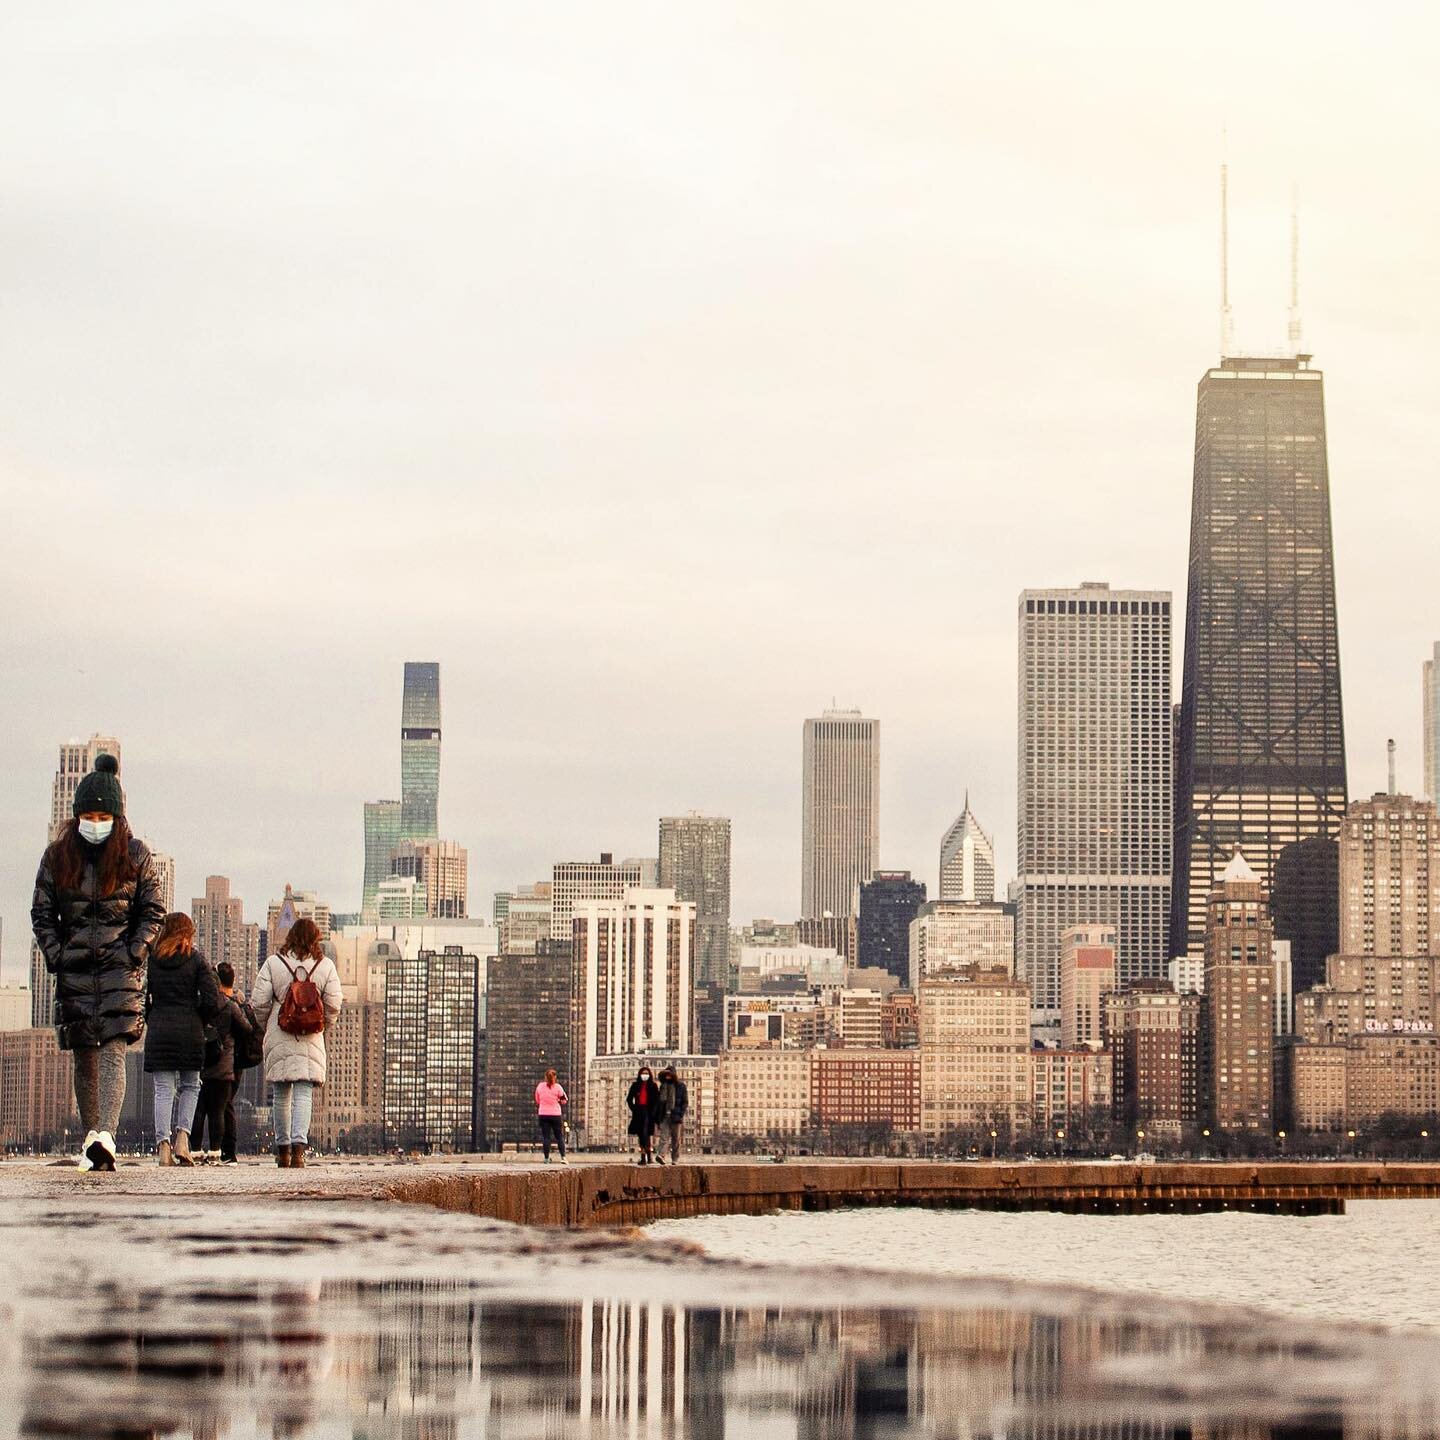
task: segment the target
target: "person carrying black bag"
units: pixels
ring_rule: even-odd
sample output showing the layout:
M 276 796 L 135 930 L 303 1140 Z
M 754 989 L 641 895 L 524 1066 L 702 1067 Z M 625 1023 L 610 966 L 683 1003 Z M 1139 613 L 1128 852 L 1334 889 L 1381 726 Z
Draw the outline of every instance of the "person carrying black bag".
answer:
M 203 1069 L 197 1135 L 219 1152 L 220 1163 L 237 1164 L 234 1098 L 237 1082 L 237 1040 L 243 1062 L 247 1039 L 258 1030 L 234 995 L 235 971 L 229 961 L 223 961 L 215 968 L 223 1007 L 206 1031 L 205 1065 Z

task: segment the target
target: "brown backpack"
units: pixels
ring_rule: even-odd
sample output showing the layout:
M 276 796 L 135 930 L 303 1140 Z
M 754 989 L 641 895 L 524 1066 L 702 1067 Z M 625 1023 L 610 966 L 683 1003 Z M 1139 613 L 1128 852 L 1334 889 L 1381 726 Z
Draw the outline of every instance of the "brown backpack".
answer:
M 297 977 L 296 971 L 282 958 L 277 956 L 290 975 L 291 979 L 281 1003 L 277 1023 L 280 1029 L 293 1036 L 304 1037 L 322 1032 L 325 1026 L 325 1013 L 322 995 L 312 978 L 320 962 L 312 963 L 308 975 Z

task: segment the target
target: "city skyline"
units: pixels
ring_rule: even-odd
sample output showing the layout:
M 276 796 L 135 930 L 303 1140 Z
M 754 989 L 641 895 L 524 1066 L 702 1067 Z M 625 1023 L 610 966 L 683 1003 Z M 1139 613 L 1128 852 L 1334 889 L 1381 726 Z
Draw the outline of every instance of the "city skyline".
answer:
M 393 771 L 393 709 L 369 701 L 408 654 L 434 654 L 446 666 L 446 831 L 469 848 L 476 894 L 542 877 L 559 856 L 647 852 L 656 817 L 695 808 L 735 821 L 734 916 L 791 916 L 798 887 L 792 726 L 837 692 L 886 725 L 880 867 L 910 869 L 934 888 L 933 844 L 969 792 L 1014 873 L 1011 605 L 1022 587 L 1076 584 L 1090 574 L 1175 592 L 1178 653 L 1197 370 L 1215 360 L 1214 182 L 1220 113 L 1230 122 L 1233 304 L 1239 346 L 1271 348 L 1284 334 L 1287 185 L 1301 180 L 1306 328 L 1327 377 L 1351 794 L 1383 789 L 1385 738 L 1400 741 L 1401 789 L 1422 792 L 1415 668 L 1435 643 L 1434 618 L 1408 602 L 1433 512 L 1427 417 L 1436 364 L 1426 342 L 1435 213 L 1416 186 L 1429 146 L 1347 71 L 1344 23 L 1328 15 L 1303 31 L 1256 15 L 1253 56 L 1204 34 L 1179 58 L 1146 26 L 1064 15 L 1026 45 L 1034 79 L 997 81 L 967 57 L 1018 40 L 1004 16 L 938 30 L 897 114 L 881 78 L 842 88 L 784 16 L 704 45 L 707 69 L 749 76 L 751 104 L 686 68 L 642 65 L 614 139 L 625 204 L 564 119 L 546 116 L 524 179 L 467 140 L 490 104 L 517 104 L 500 77 L 539 58 L 532 35 L 487 36 L 482 85 L 442 67 L 423 99 L 398 86 L 386 55 L 349 35 L 333 61 L 356 85 L 333 96 L 337 134 L 257 92 L 242 103 L 254 164 L 173 129 L 216 49 L 253 43 L 208 20 L 175 39 L 183 63 L 156 68 L 142 40 L 34 15 L 23 26 L 78 82 L 62 92 L 17 72 L 4 90 L 0 172 L 21 204 L 20 287 L 0 356 L 14 419 L 0 466 L 11 561 L 0 580 L 11 683 L 0 701 L 0 898 L 7 978 L 19 978 L 54 744 L 66 735 L 120 733 L 134 818 L 179 865 L 179 896 L 224 873 L 252 913 L 288 881 L 352 908 L 358 902 L 358 809 Z M 134 565 L 127 598 L 148 621 L 102 640 L 87 586 L 58 583 L 52 495 L 61 492 L 73 545 L 125 544 L 141 561 L 206 548 L 205 582 L 180 606 L 156 564 Z M 594 58 L 675 32 L 586 22 L 575 55 L 549 56 L 580 114 L 619 100 Z M 878 18 L 853 17 L 830 38 L 842 54 L 915 62 Z M 419 515 L 446 516 L 423 540 L 429 582 L 395 606 L 388 583 Z M 155 84 L 125 90 L 132 150 L 99 148 L 116 81 L 134 62 Z M 656 496 L 651 565 L 615 564 L 637 507 Z M 399 223 L 437 237 L 433 265 L 399 275 L 391 264 Z M 15 142 L 39 114 L 50 123 L 44 176 Z M 427 167 L 418 166 L 414 112 L 449 102 L 460 123 L 424 126 Z M 244 222 L 279 207 L 296 218 L 283 248 Z M 584 721 L 554 698 L 559 665 L 587 695 Z M 104 336 L 139 347 L 125 367 L 91 363 Z M 293 65 L 294 18 L 256 19 Z M 387 156 L 368 182 L 333 162 L 363 152 Z M 662 237 L 664 265 L 636 261 L 636 228 Z M 265 381 L 234 405 L 236 357 Z M 538 266 L 540 309 L 509 300 Z M 78 358 L 87 383 L 84 425 L 70 403 Z M 558 204 L 578 242 L 533 219 Z M 1303 133 L 1273 124 L 1277 105 L 1307 113 Z M 485 195 L 511 223 L 469 209 L 456 195 Z M 1256 58 L 1281 45 L 1296 62 L 1281 75 Z M 1321 113 L 1304 102 L 1319 84 L 1341 96 Z M 1390 45 L 1402 73 L 1422 48 Z M 344 239 L 355 267 L 329 264 Z

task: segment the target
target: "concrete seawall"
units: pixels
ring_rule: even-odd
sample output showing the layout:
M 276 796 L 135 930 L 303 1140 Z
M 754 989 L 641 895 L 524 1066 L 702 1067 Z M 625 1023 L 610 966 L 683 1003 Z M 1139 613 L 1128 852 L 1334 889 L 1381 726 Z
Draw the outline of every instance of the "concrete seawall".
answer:
M 1236 1209 L 1285 1214 L 1342 1213 L 1347 1199 L 1440 1198 L 1440 1165 L 1352 1163 L 1060 1163 L 794 1162 L 779 1164 L 683 1164 L 674 1168 L 603 1164 L 511 1172 L 421 1175 L 388 1183 L 384 1193 L 396 1200 L 523 1224 L 580 1226 L 631 1225 L 669 1218 L 868 1206 L 1050 1210 L 1079 1213 L 1203 1212 Z

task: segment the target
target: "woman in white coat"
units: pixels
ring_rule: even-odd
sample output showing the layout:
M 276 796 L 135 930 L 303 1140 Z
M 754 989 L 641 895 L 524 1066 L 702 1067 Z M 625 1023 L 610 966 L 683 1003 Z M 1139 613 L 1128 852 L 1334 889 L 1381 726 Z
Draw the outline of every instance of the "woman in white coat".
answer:
M 334 1024 L 342 1005 L 342 985 L 334 962 L 324 955 L 318 927 L 310 919 L 301 919 L 291 927 L 281 951 L 269 957 L 258 973 L 251 1000 L 258 1021 L 264 1028 L 263 1055 L 265 1077 L 273 1086 L 272 1110 L 277 1165 L 283 1168 L 304 1168 L 315 1085 L 326 1083 L 326 1051 L 324 1031 Z M 314 1007 L 294 1002 L 312 994 L 304 988 L 308 980 L 315 986 Z M 288 1008 L 287 995 L 292 986 L 298 987 Z M 280 1024 L 284 1013 L 288 1024 Z

